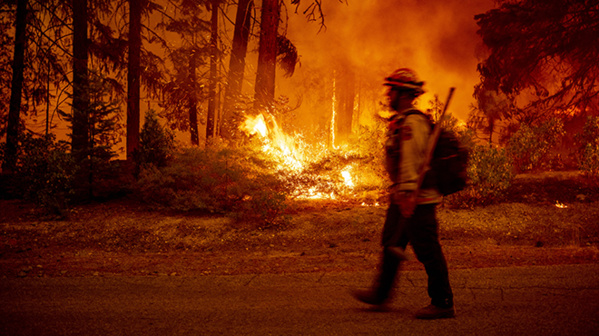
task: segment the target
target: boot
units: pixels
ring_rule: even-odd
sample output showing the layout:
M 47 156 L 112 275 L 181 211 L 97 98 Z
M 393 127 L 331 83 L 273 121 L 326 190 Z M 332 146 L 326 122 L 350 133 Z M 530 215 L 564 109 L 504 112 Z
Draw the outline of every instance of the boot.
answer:
M 447 308 L 436 306 L 432 304 L 419 310 L 415 315 L 416 318 L 421 319 L 425 319 L 430 320 L 434 319 L 451 318 L 455 317 L 455 309 L 451 306 Z
M 352 292 L 352 295 L 358 300 L 364 303 L 372 305 L 383 305 L 387 300 L 387 298 L 383 297 L 373 290 L 357 290 Z

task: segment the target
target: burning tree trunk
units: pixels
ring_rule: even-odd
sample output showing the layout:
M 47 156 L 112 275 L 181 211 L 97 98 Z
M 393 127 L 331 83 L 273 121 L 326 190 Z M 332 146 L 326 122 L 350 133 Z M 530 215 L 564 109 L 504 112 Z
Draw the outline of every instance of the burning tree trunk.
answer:
M 336 99 L 335 104 L 335 116 L 336 120 L 334 122 L 335 126 L 336 138 L 337 144 L 348 139 L 352 131 L 352 124 L 354 108 L 355 92 L 355 74 L 346 66 L 335 72 L 335 95 Z
M 134 152 L 138 149 L 140 140 L 140 64 L 141 42 L 141 11 L 142 9 L 141 0 L 130 0 L 129 31 L 129 46 L 128 69 L 128 83 L 127 128 L 127 160 L 132 160 Z
M 23 81 L 24 61 L 24 54 L 26 43 L 27 10 L 28 0 L 20 0 L 17 4 L 16 30 L 13 66 L 13 73 L 11 87 L 11 94 L 8 119 L 5 159 L 3 163 L 3 171 L 11 173 L 14 171 L 16 165 L 19 131 L 21 101 Z
M 250 28 L 251 12 L 254 3 L 253 0 L 240 0 L 238 6 L 236 17 L 235 26 L 231 55 L 229 65 L 229 70 L 223 110 L 224 114 L 223 119 L 220 125 L 221 129 L 221 136 L 230 137 L 237 126 L 234 120 L 234 109 L 235 101 L 241 94 L 242 84 L 243 80 L 248 41 Z
M 254 106 L 257 108 L 267 108 L 271 106 L 274 100 L 275 92 L 275 75 L 277 47 L 277 32 L 280 15 L 279 0 L 263 0 L 263 5 L 261 15 L 261 25 L 258 62 L 257 73 L 255 88 L 255 102 Z

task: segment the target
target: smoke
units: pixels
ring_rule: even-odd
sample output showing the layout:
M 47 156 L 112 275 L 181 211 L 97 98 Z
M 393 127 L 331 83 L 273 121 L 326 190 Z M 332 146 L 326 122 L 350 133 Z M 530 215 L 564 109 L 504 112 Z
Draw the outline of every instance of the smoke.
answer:
M 288 37 L 296 46 L 300 55 L 301 66 L 292 82 L 280 84 L 282 90 L 292 90 L 305 81 L 307 71 L 323 71 L 323 76 L 339 64 L 349 65 L 360 77 L 361 84 L 374 90 L 384 93 L 382 86 L 383 78 L 397 68 L 406 67 L 414 69 L 425 82 L 426 94 L 419 99 L 419 107 L 426 109 L 430 100 L 436 95 L 444 102 L 450 87 L 456 87 L 456 93 L 449 109 L 456 117 L 465 120 L 473 102 L 472 94 L 474 85 L 478 82 L 476 50 L 481 43 L 474 18 L 476 14 L 484 13 L 493 7 L 493 0 L 374 0 L 368 1 L 348 0 L 348 5 L 335 0 L 323 1 L 326 29 L 318 33 L 320 27 L 314 22 L 309 23 L 300 15 L 290 15 Z

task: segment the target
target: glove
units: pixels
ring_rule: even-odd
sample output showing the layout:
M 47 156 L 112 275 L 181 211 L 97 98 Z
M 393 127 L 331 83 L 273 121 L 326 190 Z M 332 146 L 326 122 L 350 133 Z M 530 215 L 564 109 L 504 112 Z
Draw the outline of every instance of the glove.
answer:
M 402 190 L 404 191 L 392 191 L 391 199 L 392 203 L 398 205 L 401 213 L 404 218 L 408 218 L 412 216 L 414 212 L 416 205 L 416 196 L 415 192 Z

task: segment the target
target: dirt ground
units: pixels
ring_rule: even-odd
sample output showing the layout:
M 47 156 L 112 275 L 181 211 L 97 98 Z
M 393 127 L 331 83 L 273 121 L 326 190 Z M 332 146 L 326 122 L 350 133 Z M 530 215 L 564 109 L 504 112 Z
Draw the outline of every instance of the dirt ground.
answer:
M 365 206 L 349 202 L 309 201 L 289 207 L 286 224 L 273 228 L 260 228 L 253 224 L 225 217 L 158 211 L 149 206 L 125 198 L 107 202 L 89 204 L 72 208 L 68 219 L 51 218 L 30 204 L 17 200 L 0 200 L 0 277 L 59 277 L 132 275 L 151 276 L 198 276 L 210 274 L 241 274 L 358 271 L 376 270 L 380 254 L 379 238 L 386 206 Z M 504 201 L 487 206 L 456 209 L 440 206 L 438 212 L 442 242 L 450 268 L 461 268 L 588 263 L 599 263 L 599 189 L 576 178 L 563 174 L 558 176 L 520 177 Z M 405 269 L 422 269 L 412 254 L 411 259 L 404 264 Z

